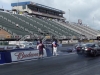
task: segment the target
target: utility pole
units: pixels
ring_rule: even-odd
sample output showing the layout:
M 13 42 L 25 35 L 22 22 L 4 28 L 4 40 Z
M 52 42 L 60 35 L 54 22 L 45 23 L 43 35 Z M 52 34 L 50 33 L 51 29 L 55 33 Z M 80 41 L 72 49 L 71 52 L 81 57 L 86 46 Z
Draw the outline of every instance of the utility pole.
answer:
M 94 16 L 93 18 L 93 26 L 94 24 Z
M 69 11 L 69 24 L 70 22 L 70 9 L 68 9 Z
M 19 0 L 18 0 L 17 5 L 17 15 L 19 12 Z

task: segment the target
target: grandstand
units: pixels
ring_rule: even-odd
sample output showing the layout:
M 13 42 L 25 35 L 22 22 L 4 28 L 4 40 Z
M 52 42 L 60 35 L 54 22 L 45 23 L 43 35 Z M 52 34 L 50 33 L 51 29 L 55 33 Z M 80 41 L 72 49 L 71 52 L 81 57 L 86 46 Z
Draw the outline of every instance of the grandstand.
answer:
M 0 35 L 0 39 L 3 40 L 20 40 L 33 39 L 31 40 L 38 39 L 36 38 L 42 39 L 48 36 L 50 37 L 48 39 L 56 38 L 57 39 L 78 39 L 76 40 L 81 39 L 96 39 L 98 34 L 100 33 L 100 32 L 97 31 L 85 25 L 81 24 L 81 25 L 77 23 L 66 23 L 66 21 L 64 20 L 66 20 L 63 16 L 64 13 L 65 15 L 65 12 L 61 10 L 50 7 L 36 3 L 30 1 L 26 2 L 12 3 L 11 2 L 12 10 L 10 11 L 5 11 L 3 8 L 0 12 L 0 30 L 1 28 L 0 33 L 1 33 Z

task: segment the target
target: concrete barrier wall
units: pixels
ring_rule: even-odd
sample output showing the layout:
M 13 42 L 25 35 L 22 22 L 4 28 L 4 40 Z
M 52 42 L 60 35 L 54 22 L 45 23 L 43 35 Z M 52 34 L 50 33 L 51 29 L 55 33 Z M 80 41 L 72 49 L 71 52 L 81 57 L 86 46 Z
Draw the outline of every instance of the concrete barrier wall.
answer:
M 16 49 L 12 50 L 2 50 L 0 53 L 0 64 L 8 63 L 13 62 L 22 61 L 31 59 L 38 58 L 39 52 L 39 50 L 27 49 Z M 50 50 L 51 49 L 46 48 L 42 51 L 44 51 L 44 53 L 43 57 L 48 57 L 52 56 L 52 54 Z
M 78 43 L 78 40 L 66 40 L 62 41 L 62 44 L 71 44 Z

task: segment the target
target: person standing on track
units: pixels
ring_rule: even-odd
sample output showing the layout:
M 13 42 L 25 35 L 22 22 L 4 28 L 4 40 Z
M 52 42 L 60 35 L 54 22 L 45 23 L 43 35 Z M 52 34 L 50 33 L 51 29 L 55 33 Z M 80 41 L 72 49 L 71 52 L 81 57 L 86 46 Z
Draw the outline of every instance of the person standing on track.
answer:
M 41 40 L 39 44 L 38 43 L 39 54 L 39 58 L 43 58 L 43 48 L 45 48 Z
M 53 49 L 53 55 L 57 56 L 57 45 L 58 47 L 57 41 L 55 41 L 52 43 Z

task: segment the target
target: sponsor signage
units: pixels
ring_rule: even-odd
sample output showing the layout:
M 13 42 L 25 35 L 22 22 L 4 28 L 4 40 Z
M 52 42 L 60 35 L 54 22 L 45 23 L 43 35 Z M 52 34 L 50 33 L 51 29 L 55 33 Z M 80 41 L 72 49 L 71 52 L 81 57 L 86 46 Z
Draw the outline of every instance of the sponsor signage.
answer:
M 0 55 L 0 61 L 1 59 L 1 53 Z
M 0 46 L 0 50 L 11 50 L 16 48 L 16 46 Z
M 33 50 L 35 51 L 23 51 L 15 52 L 11 52 L 11 57 L 12 61 L 16 61 L 25 60 L 29 59 L 38 58 L 38 55 L 39 51 L 37 50 Z M 44 56 L 47 56 L 46 53 L 45 49 L 44 52 Z

